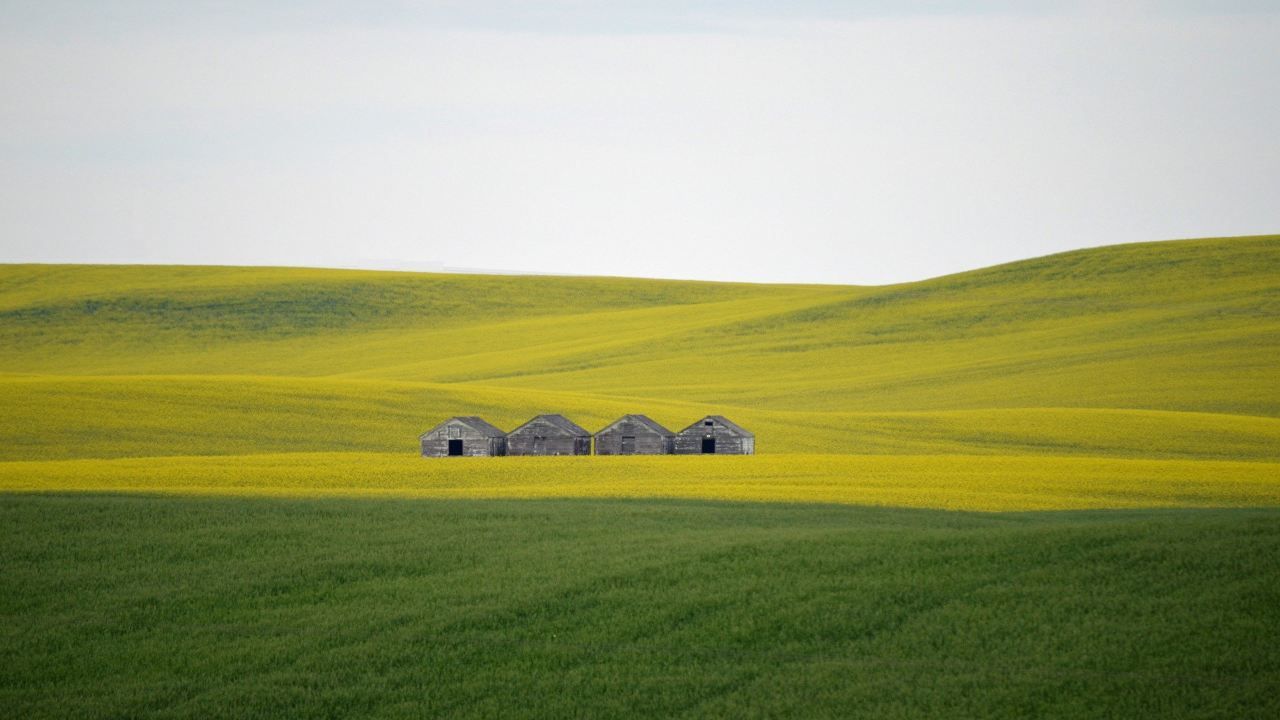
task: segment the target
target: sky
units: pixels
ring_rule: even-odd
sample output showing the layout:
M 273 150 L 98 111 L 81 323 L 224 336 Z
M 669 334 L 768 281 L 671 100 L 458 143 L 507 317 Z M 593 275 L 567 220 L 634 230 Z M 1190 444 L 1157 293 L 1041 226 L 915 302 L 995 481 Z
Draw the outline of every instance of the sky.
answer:
M 877 284 L 914 280 L 1077 248 L 1126 242 L 1280 232 L 1280 1 L 1020 2 L 761 0 L 338 2 L 170 0 L 0 0 L 0 262 L 105 262 L 488 270 L 770 282 Z

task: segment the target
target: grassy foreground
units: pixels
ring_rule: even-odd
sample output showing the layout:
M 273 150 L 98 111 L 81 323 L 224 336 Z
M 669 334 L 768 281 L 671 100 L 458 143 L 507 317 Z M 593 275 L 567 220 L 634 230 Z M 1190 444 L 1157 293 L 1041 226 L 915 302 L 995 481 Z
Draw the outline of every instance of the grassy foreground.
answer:
M 1273 718 L 1280 712 L 1280 563 L 1280 510 L 1165 510 L 983 515 L 912 510 L 662 501 L 478 501 L 282 500 L 0 495 L 0 614 L 0 714 L 11 717 L 495 717 L 1032 717 Z

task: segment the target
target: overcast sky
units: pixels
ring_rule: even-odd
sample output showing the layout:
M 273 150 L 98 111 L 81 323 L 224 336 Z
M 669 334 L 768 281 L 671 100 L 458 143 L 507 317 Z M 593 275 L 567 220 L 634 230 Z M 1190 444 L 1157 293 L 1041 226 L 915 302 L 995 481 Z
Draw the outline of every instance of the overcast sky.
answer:
M 1131 241 L 1280 232 L 1280 2 L 891 2 L 668 0 L 628 2 L 463 0 L 452 2 L 135 1 L 0 1 L 0 262 L 145 262 L 425 268 L 437 266 L 543 272 L 764 281 L 880 283 L 917 279 L 1068 249 Z

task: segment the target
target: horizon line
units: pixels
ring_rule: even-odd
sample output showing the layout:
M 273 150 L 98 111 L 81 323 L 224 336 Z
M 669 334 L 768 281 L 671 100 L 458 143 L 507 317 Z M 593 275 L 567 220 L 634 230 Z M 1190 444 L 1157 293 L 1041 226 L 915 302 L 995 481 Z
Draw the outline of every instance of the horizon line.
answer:
M 355 259 L 349 262 L 337 262 L 329 264 L 238 263 L 218 262 L 205 263 L 122 260 L 106 260 L 63 262 L 59 261 L 20 261 L 0 260 L 0 266 L 36 265 L 41 266 L 91 266 L 282 269 L 396 273 L 422 275 L 451 275 L 601 279 L 609 279 L 749 285 L 856 287 L 885 287 L 922 282 L 1024 262 L 1088 251 L 1129 246 L 1202 241 L 1232 241 L 1280 238 L 1280 233 L 1175 238 L 1158 240 L 1144 240 L 1086 246 L 1040 255 L 1034 255 L 927 277 L 884 283 L 858 283 L 854 282 L 725 280 L 689 277 L 640 276 L 490 268 L 458 267 L 430 261 L 397 261 L 389 259 Z

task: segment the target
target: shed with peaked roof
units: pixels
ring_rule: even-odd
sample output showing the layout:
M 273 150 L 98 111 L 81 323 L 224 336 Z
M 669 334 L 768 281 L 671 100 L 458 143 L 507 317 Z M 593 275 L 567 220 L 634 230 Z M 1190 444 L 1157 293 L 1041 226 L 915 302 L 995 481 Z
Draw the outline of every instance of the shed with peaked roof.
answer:
M 646 416 L 635 414 L 628 414 L 610 424 L 595 434 L 595 451 L 597 455 L 605 455 L 672 454 L 675 434 Z
M 507 455 L 590 455 L 592 434 L 560 414 L 543 414 L 535 417 L 507 434 Z
M 443 422 L 420 436 L 422 457 L 473 456 L 500 456 L 506 454 L 506 433 L 477 416 L 457 416 Z
M 754 434 L 721 415 L 709 415 L 685 428 L 676 435 L 674 449 L 675 454 L 726 454 L 749 455 L 754 454 Z

